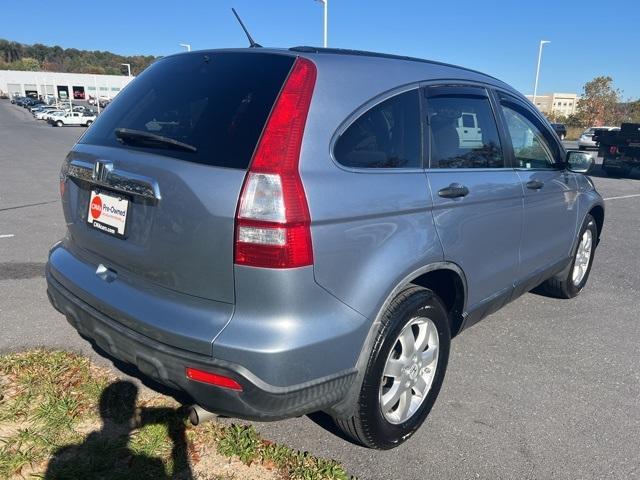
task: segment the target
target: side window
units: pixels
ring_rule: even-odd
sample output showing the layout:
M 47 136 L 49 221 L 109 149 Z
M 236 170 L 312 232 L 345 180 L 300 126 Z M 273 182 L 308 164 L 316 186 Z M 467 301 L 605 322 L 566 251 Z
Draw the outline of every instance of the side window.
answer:
M 421 168 L 421 131 L 419 93 L 416 89 L 392 97 L 375 106 L 366 112 L 347 128 L 335 144 L 334 152 L 336 160 L 342 165 L 355 168 Z
M 427 91 L 427 113 L 429 126 L 431 150 L 430 168 L 504 168 L 504 160 L 496 124 L 491 105 L 484 89 L 473 87 L 429 87 Z
M 473 115 L 469 114 L 463 114 L 462 117 L 462 126 L 466 128 L 472 128 L 475 126 L 474 119 Z
M 502 109 L 506 125 L 509 132 L 513 148 L 517 168 L 533 169 L 546 168 L 554 168 L 555 163 L 554 158 L 553 151 L 545 137 L 543 132 L 526 113 L 524 110 L 508 105 L 503 104 Z

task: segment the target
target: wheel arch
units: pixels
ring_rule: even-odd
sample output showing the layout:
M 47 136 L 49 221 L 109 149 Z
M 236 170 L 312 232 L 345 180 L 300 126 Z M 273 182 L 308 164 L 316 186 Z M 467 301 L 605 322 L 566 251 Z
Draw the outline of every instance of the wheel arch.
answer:
M 444 304 L 448 314 L 452 338 L 456 336 L 460 331 L 463 323 L 463 313 L 465 310 L 467 289 L 465 276 L 461 269 L 455 264 L 445 265 L 421 274 L 409 282 L 431 290 L 437 295 Z
M 455 263 L 443 261 L 439 261 L 421 267 L 411 272 L 395 285 L 378 309 L 362 347 L 356 366 L 357 372 L 356 380 L 352 384 L 347 395 L 337 404 L 328 409 L 329 414 L 339 417 L 351 414 L 351 401 L 358 396 L 371 351 L 381 325 L 381 318 L 387 307 L 400 292 L 409 285 L 414 284 L 433 290 L 445 304 L 449 318 L 452 339 L 459 332 L 463 323 L 467 297 L 467 284 L 466 277 L 462 269 Z M 449 287 L 454 288 L 453 292 L 444 290 Z
M 605 213 L 602 205 L 596 204 L 598 205 L 593 206 L 588 213 L 593 217 L 596 223 L 598 235 L 598 242 L 599 240 L 603 229 L 604 223 L 604 217 Z

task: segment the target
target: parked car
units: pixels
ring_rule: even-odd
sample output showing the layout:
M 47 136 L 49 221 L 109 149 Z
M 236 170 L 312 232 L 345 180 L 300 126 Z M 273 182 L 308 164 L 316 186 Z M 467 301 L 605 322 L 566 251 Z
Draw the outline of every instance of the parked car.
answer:
M 43 120 L 47 121 L 50 117 L 52 115 L 56 113 L 62 113 L 60 114 L 66 113 L 62 110 L 56 109 L 55 107 L 51 108 L 49 107 L 40 111 L 35 114 L 35 118 L 39 120 Z
M 26 97 L 21 103 L 21 106 L 25 108 L 29 108 L 35 106 L 35 105 L 39 105 L 45 103 L 40 100 L 30 97 Z
M 58 127 L 69 126 L 84 126 L 88 127 L 95 121 L 96 117 L 92 115 L 85 116 L 83 113 L 79 112 L 70 111 L 66 111 L 63 115 L 58 115 L 50 117 L 48 121 L 51 125 Z
M 604 221 L 604 202 L 585 173 L 592 164 L 591 154 L 565 150 L 549 124 L 522 94 L 497 79 L 472 70 L 431 61 L 373 53 L 299 47 L 289 49 L 210 50 L 160 58 L 129 84 L 71 150 L 61 169 L 62 202 L 68 234 L 51 249 L 46 269 L 49 299 L 74 327 L 110 356 L 136 366 L 144 375 L 188 393 L 202 408 L 229 416 L 270 421 L 317 411 L 328 412 L 347 436 L 371 448 L 393 448 L 409 438 L 424 421 L 435 402 L 446 372 L 451 338 L 535 286 L 563 299 L 577 296 L 585 288 Z M 481 144 L 469 147 L 457 131 L 465 113 L 474 113 Z
M 560 139 L 563 140 L 566 138 L 566 134 L 567 132 L 565 124 L 559 123 L 551 123 L 551 125 L 554 130 Z
M 54 110 L 52 111 L 47 113 L 43 115 L 43 120 L 47 121 L 48 123 L 52 123 L 52 119 L 53 121 L 59 117 L 65 116 L 68 112 L 67 112 L 63 110 Z
M 40 110 L 43 108 L 47 107 L 49 106 L 45 103 L 43 102 L 41 103 L 36 103 L 29 107 L 28 106 L 28 110 L 32 113 L 36 113 L 35 112 Z
M 36 115 L 45 111 L 51 110 L 52 108 L 53 107 L 45 106 L 39 106 L 30 110 L 33 116 L 36 117 Z
M 602 127 L 591 127 L 584 131 L 579 138 L 578 142 L 578 146 L 580 150 L 593 149 L 598 149 L 598 144 L 593 138 L 594 133 L 597 129 L 609 131 L 619 130 L 619 127 L 604 126 Z
M 603 157 L 602 166 L 602 170 L 612 176 L 628 176 L 633 169 L 640 168 L 640 123 L 623 123 L 620 129 L 596 129 L 593 138 L 599 145 L 599 156 Z

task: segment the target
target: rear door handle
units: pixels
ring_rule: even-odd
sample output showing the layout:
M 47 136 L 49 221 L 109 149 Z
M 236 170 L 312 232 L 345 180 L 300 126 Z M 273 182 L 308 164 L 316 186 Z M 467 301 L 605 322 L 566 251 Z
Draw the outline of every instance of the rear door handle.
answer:
M 162 200 L 158 183 L 154 179 L 133 173 L 113 168 L 113 164 L 109 162 L 96 161 L 95 163 L 75 159 L 70 161 L 66 170 L 65 175 L 94 185 L 106 187 L 122 193 L 141 196 L 157 201 Z
M 438 195 L 443 198 L 458 198 L 467 196 L 469 193 L 469 189 L 465 186 L 458 183 L 453 183 L 447 187 L 443 188 L 438 191 Z
M 526 187 L 529 189 L 536 190 L 543 188 L 544 184 L 545 183 L 535 180 L 533 180 L 526 183 Z

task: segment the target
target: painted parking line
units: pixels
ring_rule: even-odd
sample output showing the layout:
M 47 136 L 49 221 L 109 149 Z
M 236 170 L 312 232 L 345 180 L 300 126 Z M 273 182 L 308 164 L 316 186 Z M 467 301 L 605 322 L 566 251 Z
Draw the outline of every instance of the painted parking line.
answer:
M 622 199 L 631 198 L 640 197 L 640 194 L 630 194 L 632 195 L 627 195 L 614 197 L 604 198 L 605 201 L 612 200 Z
M 0 239 L 5 238 L 11 238 L 15 236 L 14 234 L 2 234 L 4 235 L 0 235 Z

